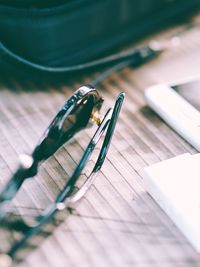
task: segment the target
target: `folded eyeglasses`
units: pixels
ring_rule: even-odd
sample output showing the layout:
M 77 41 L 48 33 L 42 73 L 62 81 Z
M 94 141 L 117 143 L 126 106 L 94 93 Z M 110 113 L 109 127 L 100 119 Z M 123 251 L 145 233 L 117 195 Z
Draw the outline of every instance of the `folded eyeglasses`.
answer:
M 116 100 L 114 107 L 109 109 L 103 117 L 100 117 L 99 112 L 103 104 L 103 100 L 99 93 L 89 84 L 78 89 L 64 104 L 52 121 L 30 156 L 24 155 L 20 157 L 20 165 L 16 172 L 4 188 L 0 195 L 0 222 L 1 228 L 15 231 L 23 234 L 20 238 L 11 245 L 8 250 L 6 245 L 5 251 L 0 254 L 0 265 L 8 267 L 12 260 L 15 260 L 17 252 L 25 247 L 28 240 L 39 232 L 50 220 L 54 218 L 55 214 L 61 210 L 71 208 L 71 205 L 75 203 L 83 197 L 93 182 L 97 174 L 100 170 L 106 157 L 120 111 L 124 98 L 124 93 L 120 93 Z M 26 221 L 21 218 L 12 217 L 11 214 L 6 211 L 6 207 L 20 189 L 25 180 L 35 176 L 37 173 L 40 165 L 57 151 L 62 145 L 68 141 L 78 132 L 88 126 L 91 122 L 95 122 L 99 126 L 91 139 L 79 162 L 62 190 L 57 196 L 54 202 L 47 207 L 42 213 L 31 220 Z M 81 186 L 77 186 L 80 177 L 83 170 L 89 161 L 91 155 L 97 144 L 104 135 L 98 155 L 90 172 Z

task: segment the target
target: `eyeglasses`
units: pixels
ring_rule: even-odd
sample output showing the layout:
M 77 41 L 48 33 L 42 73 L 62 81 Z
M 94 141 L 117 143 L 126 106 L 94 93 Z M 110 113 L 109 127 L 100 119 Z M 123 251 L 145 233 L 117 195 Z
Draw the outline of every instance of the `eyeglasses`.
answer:
M 68 99 L 59 111 L 43 135 L 31 156 L 27 155 L 20 156 L 20 166 L 3 190 L 0 195 L 0 220 L 2 234 L 6 228 L 10 234 L 17 236 L 17 240 L 11 245 L 4 243 L 0 256 L 0 265 L 7 266 L 13 260 L 17 260 L 17 254 L 21 249 L 26 247 L 27 241 L 38 233 L 48 223 L 64 210 L 70 211 L 71 206 L 83 197 L 92 184 L 97 174 L 100 170 L 105 160 L 124 98 L 124 93 L 120 93 L 116 100 L 114 107 L 109 109 L 101 120 L 99 113 L 103 103 L 103 99 L 93 87 L 88 85 L 80 88 Z M 99 126 L 91 139 L 80 160 L 73 171 L 62 190 L 58 194 L 54 202 L 45 209 L 37 216 L 25 219 L 7 211 L 6 207 L 15 196 L 25 180 L 35 176 L 38 172 L 39 166 L 51 156 L 78 132 L 94 122 Z M 83 172 L 89 163 L 91 156 L 100 140 L 102 142 L 101 147 L 98 152 L 92 166 L 84 179 L 80 178 Z

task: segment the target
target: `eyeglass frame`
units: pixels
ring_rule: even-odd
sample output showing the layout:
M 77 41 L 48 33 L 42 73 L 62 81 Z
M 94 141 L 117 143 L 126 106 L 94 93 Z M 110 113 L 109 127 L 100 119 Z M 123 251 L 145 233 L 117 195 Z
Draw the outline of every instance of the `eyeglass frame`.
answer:
M 21 240 L 15 242 L 7 253 L 8 259 L 14 259 L 16 252 L 25 246 L 28 239 L 37 234 L 45 224 L 49 222 L 56 212 L 63 209 L 70 209 L 71 205 L 74 204 L 82 198 L 93 183 L 105 160 L 111 141 L 118 118 L 123 102 L 125 94 L 124 93 L 120 93 L 117 98 L 114 107 L 109 109 L 101 121 L 99 117 L 96 117 L 96 111 L 99 111 L 102 105 L 103 101 L 96 89 L 89 85 L 82 87 L 75 91 L 75 92 L 65 103 L 54 118 L 40 140 L 33 152 L 33 156 L 35 151 L 40 151 L 41 145 L 45 143 L 50 135 L 52 129 L 55 129 L 55 125 L 59 126 L 60 116 L 66 119 L 71 113 L 77 105 L 87 97 L 91 95 L 95 96 L 96 100 L 90 114 L 90 116 L 84 126 L 74 130 L 73 135 L 67 136 L 67 141 L 74 136 L 74 134 L 82 128 L 86 127 L 91 117 L 99 125 L 96 131 L 88 145 L 72 175 L 69 179 L 64 187 L 57 197 L 54 203 L 53 203 L 39 216 L 36 219 L 32 225 L 28 225 L 20 220 L 13 223 L 10 227 L 18 228 L 22 228 L 27 231 Z M 80 189 L 74 193 L 75 184 L 80 176 L 81 172 L 84 168 L 95 147 L 105 131 L 106 133 L 96 162 L 90 174 Z M 27 169 L 32 167 L 33 163 L 26 154 L 25 160 L 18 169 L 23 167 L 27 172 Z M 37 163 L 46 159 L 55 153 L 65 142 L 61 142 L 61 144 L 54 150 L 52 154 L 40 159 Z M 17 193 L 22 184 L 27 179 L 25 178 L 19 186 L 15 193 Z M 9 183 L 11 184 L 16 179 L 11 179 Z M 20 172 L 17 170 L 13 177 Z M 61 129 L 63 126 L 64 120 L 60 120 L 63 121 Z M 4 214 L 3 213 L 2 219 L 4 220 Z M 0 257 L 1 260 L 1 256 L 5 256 L 3 253 Z M 28 158 L 28 165 L 26 161 Z M 29 177 L 35 176 L 33 175 Z

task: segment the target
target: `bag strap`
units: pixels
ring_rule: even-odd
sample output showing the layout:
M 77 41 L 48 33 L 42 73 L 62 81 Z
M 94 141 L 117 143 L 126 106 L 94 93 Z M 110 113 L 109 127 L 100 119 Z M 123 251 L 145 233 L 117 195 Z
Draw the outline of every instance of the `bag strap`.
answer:
M 135 60 L 136 62 L 138 58 L 139 56 L 140 58 L 141 54 L 147 54 L 147 52 L 150 52 L 148 46 L 141 48 L 136 49 L 136 48 L 114 54 L 98 59 L 84 63 L 80 64 L 62 67 L 52 67 L 39 64 L 35 63 L 20 56 L 12 51 L 1 42 L 0 43 L 0 59 L 6 60 L 6 61 L 10 63 L 19 65 L 33 70 L 36 70 L 49 73 L 65 73 L 79 71 L 89 69 L 95 67 L 122 62 L 133 59 L 132 60 L 133 65 Z

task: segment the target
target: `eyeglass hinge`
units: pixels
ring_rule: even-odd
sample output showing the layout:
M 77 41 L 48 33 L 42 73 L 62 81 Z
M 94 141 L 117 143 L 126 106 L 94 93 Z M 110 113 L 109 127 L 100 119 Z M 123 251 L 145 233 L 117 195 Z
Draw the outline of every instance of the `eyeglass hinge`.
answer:
M 99 112 L 98 111 L 94 111 L 96 112 L 92 113 L 91 117 L 92 121 L 93 121 L 99 126 L 102 120 L 102 118 Z

